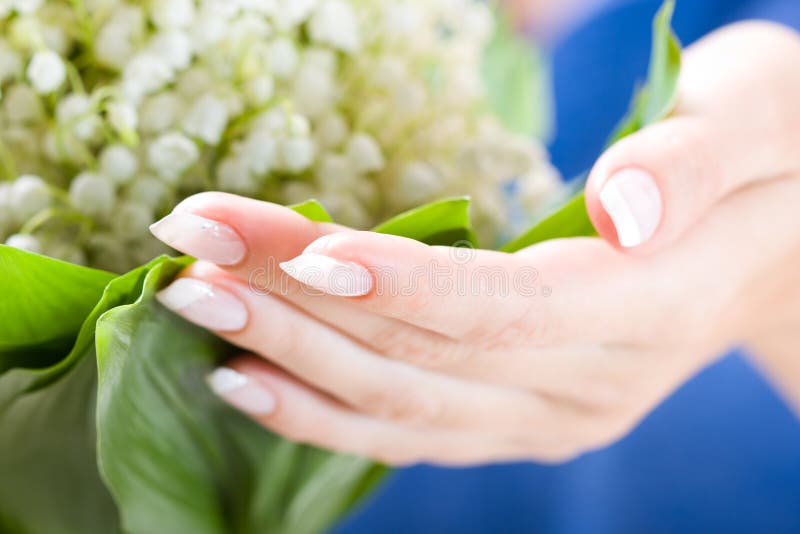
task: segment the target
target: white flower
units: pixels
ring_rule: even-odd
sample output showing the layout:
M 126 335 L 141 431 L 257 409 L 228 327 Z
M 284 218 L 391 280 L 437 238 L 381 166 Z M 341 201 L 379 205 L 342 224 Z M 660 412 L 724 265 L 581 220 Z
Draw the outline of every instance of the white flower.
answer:
M 18 78 L 22 72 L 23 62 L 20 54 L 16 51 L 6 42 L 3 40 L 0 44 L 0 83 Z
M 145 52 L 137 55 L 128 62 L 124 70 L 122 84 L 126 97 L 137 103 L 141 98 L 159 90 L 174 79 L 174 71 L 167 60 L 154 54 Z
M 379 171 L 383 169 L 385 165 L 385 161 L 380 147 L 374 138 L 364 133 L 358 133 L 351 137 L 347 146 L 347 155 L 352 165 L 360 172 L 366 173 Z
M 194 0 L 152 0 L 152 5 L 150 12 L 154 23 L 160 28 L 185 28 L 191 24 L 195 15 L 195 6 Z
M 210 145 L 215 146 L 219 143 L 228 123 L 228 113 L 226 102 L 219 99 L 212 95 L 208 94 L 196 100 L 194 104 L 189 111 L 183 122 L 183 129 L 190 135 L 198 138 Z
M 311 12 L 317 4 L 317 0 L 281 0 L 279 6 L 275 9 L 273 18 L 276 25 L 281 31 L 287 31 L 297 26 L 306 20 Z
M 35 89 L 42 94 L 48 94 L 58 89 L 64 82 L 66 78 L 66 67 L 61 57 L 54 52 L 48 50 L 35 53 L 27 67 L 27 77 Z
M 84 172 L 75 177 L 70 184 L 69 193 L 70 200 L 75 208 L 82 213 L 90 217 L 107 217 L 113 211 L 116 198 L 115 186 L 112 180 L 104 176 L 88 172 Z
M 38 176 L 32 175 L 22 175 L 12 184 L 10 193 L 11 203 L 10 203 L 17 221 L 24 222 L 50 206 L 52 201 L 52 196 L 45 181 Z
M 346 194 L 357 183 L 358 173 L 347 156 L 331 153 L 323 155 L 317 167 L 317 182 L 322 189 L 328 191 L 338 191 Z
M 274 166 L 277 152 L 277 142 L 273 137 L 254 132 L 244 142 L 237 146 L 237 155 L 245 164 L 250 171 L 257 175 L 261 175 L 265 174 Z
M 205 3 L 196 17 L 195 21 L 190 30 L 192 42 L 194 47 L 198 52 L 202 52 L 211 47 L 217 44 L 225 38 L 228 27 L 229 18 L 233 15 L 230 8 L 235 8 L 235 3 L 229 0 L 224 0 L 223 2 Z
M 8 238 L 5 243 L 8 246 L 34 253 L 41 253 L 42 249 L 42 245 L 39 239 L 32 235 L 26 234 L 15 234 Z
M 219 165 L 217 169 L 217 184 L 222 190 L 245 195 L 254 195 L 258 190 L 258 183 L 251 174 L 246 163 L 238 158 L 230 157 L 223 160 Z
M 313 140 L 306 138 L 291 138 L 281 142 L 279 147 L 282 165 L 287 171 L 297 173 L 301 172 L 309 168 L 314 160 L 316 150 Z
M 329 113 L 322 118 L 316 126 L 315 131 L 315 140 L 324 148 L 334 148 L 340 146 L 349 134 L 349 128 L 347 122 L 341 114 L 337 113 Z
M 400 173 L 398 182 L 393 190 L 395 203 L 406 207 L 416 205 L 425 199 L 434 197 L 442 190 L 443 184 L 442 176 L 429 164 L 422 162 L 413 162 L 406 165 Z
M 275 84 L 273 78 L 267 74 L 263 74 L 255 77 L 247 81 L 245 85 L 245 92 L 249 105 L 258 106 L 265 104 L 272 98 L 275 93 Z
M 183 96 L 187 98 L 193 98 L 209 91 L 214 87 L 215 82 L 213 73 L 206 68 L 197 66 L 199 67 L 193 67 L 183 72 L 178 79 L 177 88 L 178 92 Z
M 183 100 L 180 96 L 173 92 L 168 91 L 156 94 L 144 100 L 141 109 L 139 121 L 143 132 L 149 134 L 153 134 L 160 133 L 172 127 L 177 123 L 184 112 L 185 105 Z
M 126 199 L 149 206 L 154 211 L 159 210 L 167 200 L 169 195 L 168 185 L 164 181 L 152 176 L 144 176 L 136 179 L 125 194 Z
M 182 70 L 188 67 L 192 61 L 193 53 L 193 45 L 189 37 L 183 32 L 175 30 L 163 32 L 155 36 L 150 42 L 148 49 L 151 53 L 162 58 L 175 70 Z
M 138 117 L 136 109 L 130 102 L 123 100 L 118 100 L 111 103 L 107 106 L 108 120 L 114 130 L 127 142 L 135 139 L 138 125 Z
M 117 69 L 123 69 L 127 61 L 135 53 L 135 44 L 144 32 L 144 14 L 140 7 L 126 4 L 118 4 L 112 14 L 98 32 L 94 48 L 94 54 L 101 63 Z
M 8 0 L 11 6 L 16 12 L 24 15 L 34 13 L 41 7 L 45 0 Z
M 296 48 L 293 42 L 287 38 L 283 37 L 277 39 L 270 44 L 268 56 L 269 64 L 272 74 L 279 78 L 285 79 L 291 76 L 297 67 L 299 56 Z
M 309 32 L 312 39 L 321 44 L 327 44 L 343 51 L 351 53 L 356 52 L 360 45 L 360 40 L 356 13 L 350 4 L 342 0 L 323 0 L 313 14 L 309 23 Z
M 180 133 L 166 133 L 149 145 L 147 154 L 150 167 L 161 177 L 170 182 L 175 182 L 180 176 L 184 172 L 198 160 L 200 153 L 195 143 Z
M 65 127 L 69 127 L 71 132 L 79 139 L 83 141 L 87 141 L 96 137 L 101 126 L 101 121 L 99 116 L 93 112 L 91 101 L 87 96 L 76 93 L 70 93 L 63 98 L 58 104 L 56 108 L 56 117 L 59 123 Z
M 11 123 L 31 123 L 37 121 L 42 117 L 43 109 L 39 97 L 36 92 L 27 85 L 15 84 L 10 87 L 4 94 L 3 101 L 4 115 Z
M 292 96 L 298 108 L 310 116 L 319 116 L 332 107 L 337 95 L 337 89 L 332 77 L 322 68 L 312 65 L 306 65 L 299 70 L 293 84 Z
M 383 23 L 390 36 L 412 36 L 419 30 L 422 23 L 422 16 L 417 5 L 404 1 L 395 1 L 385 6 L 383 17 Z
M 99 159 L 100 169 L 103 174 L 119 184 L 126 183 L 133 179 L 138 169 L 139 162 L 135 154 L 129 149 L 122 145 L 117 144 L 107 146 L 102 152 Z

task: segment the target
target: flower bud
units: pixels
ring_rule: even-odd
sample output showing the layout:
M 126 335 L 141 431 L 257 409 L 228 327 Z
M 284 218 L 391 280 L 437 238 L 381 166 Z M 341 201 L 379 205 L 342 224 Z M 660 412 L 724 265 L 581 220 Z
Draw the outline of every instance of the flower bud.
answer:
M 48 50 L 35 53 L 27 67 L 27 77 L 37 92 L 41 94 L 47 94 L 56 91 L 64 82 L 66 78 L 66 67 L 61 57 L 54 52 Z
M 42 249 L 42 244 L 38 238 L 29 234 L 15 234 L 8 238 L 5 243 L 7 246 L 34 253 L 41 253 Z
M 385 165 L 385 161 L 379 145 L 372 137 L 364 133 L 357 133 L 349 141 L 347 147 L 347 156 L 352 164 L 358 172 L 367 173 L 379 171 L 383 169 Z
M 195 143 L 183 135 L 175 132 L 163 135 L 149 145 L 147 153 L 149 165 L 158 175 L 171 183 L 175 183 L 185 171 L 197 161 L 200 155 L 198 148 Z
M 138 169 L 139 162 L 135 154 L 129 149 L 123 145 L 115 144 L 117 145 L 110 145 L 103 150 L 99 160 L 101 172 L 119 184 L 126 183 L 133 179 Z
M 209 94 L 197 99 L 189 111 L 183 122 L 183 127 L 186 133 L 201 140 L 210 145 L 215 146 L 220 142 L 228 122 L 228 111 L 225 102 Z
M 87 216 L 95 218 L 104 218 L 111 214 L 114 209 L 116 194 L 114 183 L 111 179 L 104 176 L 88 172 L 84 172 L 75 177 L 70 184 L 69 193 L 70 200 L 76 209 Z
M 16 219 L 20 224 L 26 221 L 51 205 L 52 197 L 47 185 L 39 176 L 31 175 L 22 175 L 12 184 L 10 193 L 11 203 Z

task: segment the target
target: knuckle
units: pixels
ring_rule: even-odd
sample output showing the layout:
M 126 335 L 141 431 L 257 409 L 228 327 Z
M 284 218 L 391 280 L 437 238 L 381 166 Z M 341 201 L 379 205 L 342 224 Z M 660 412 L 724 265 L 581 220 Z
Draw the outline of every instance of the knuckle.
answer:
M 374 389 L 361 396 L 356 403 L 368 413 L 380 418 L 402 423 L 415 425 L 435 423 L 441 418 L 442 404 L 435 396 L 417 387 L 399 384 L 382 389 Z

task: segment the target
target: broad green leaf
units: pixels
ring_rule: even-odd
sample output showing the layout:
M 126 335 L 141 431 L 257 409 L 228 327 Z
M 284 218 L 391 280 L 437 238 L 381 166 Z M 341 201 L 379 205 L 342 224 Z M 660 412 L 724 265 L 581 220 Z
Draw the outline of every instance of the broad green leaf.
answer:
M 337 455 L 287 443 L 221 402 L 208 389 L 203 378 L 234 350 L 211 334 L 186 322 L 161 307 L 153 299 L 154 292 L 167 282 L 185 265 L 185 261 L 165 260 L 148 273 L 140 299 L 131 305 L 117 307 L 103 315 L 97 326 L 99 382 L 97 410 L 98 452 L 101 471 L 119 507 L 124 531 L 135 532 L 249 533 L 265 532 L 286 533 L 318 532 L 334 523 L 352 504 L 366 480 L 373 480 L 374 464 L 364 459 Z
M 681 63 L 681 46 L 670 26 L 674 7 L 674 0 L 666 0 L 656 15 L 653 25 L 653 40 L 647 84 L 635 94 L 630 111 L 611 137 L 608 144 L 612 144 L 622 138 L 666 117 L 672 110 L 676 102 Z M 549 239 L 598 235 L 586 210 L 584 192 L 581 192 L 556 211 L 538 222 L 529 230 L 503 247 L 504 251 L 513 252 Z
M 476 246 L 477 240 L 471 225 L 469 213 L 470 200 L 467 196 L 442 200 L 410 210 L 391 219 L 373 229 L 374 232 L 403 236 L 433 245 L 461 245 Z
M 543 53 L 529 40 L 520 35 L 508 18 L 500 12 L 496 18 L 496 28 L 494 36 L 484 52 L 482 64 L 482 72 L 487 101 L 490 109 L 510 131 L 543 139 L 547 138 L 552 128 L 552 98 L 549 91 L 549 81 Z
M 57 361 L 68 351 L 84 320 L 100 298 L 107 283 L 113 278 L 112 274 L 59 261 L 0 245 L 0 374 L 14 367 L 38 368 L 47 366 Z
M 317 200 L 312 199 L 289 207 L 300 214 L 313 221 L 318 222 L 332 222 L 333 220 L 325 209 Z
M 112 533 L 118 530 L 119 521 L 116 508 L 98 473 L 96 455 L 95 407 L 97 374 L 94 341 L 96 322 L 103 313 L 117 306 L 133 302 L 140 294 L 146 273 L 163 258 L 113 280 L 108 284 L 100 300 L 84 322 L 73 348 L 65 358 L 48 368 L 34 369 L 15 368 L 0 377 L 0 474 L 0 532 L 44 532 L 75 533 L 95 532 Z M 36 255 L 36 260 L 56 269 L 51 279 L 55 284 L 60 266 Z

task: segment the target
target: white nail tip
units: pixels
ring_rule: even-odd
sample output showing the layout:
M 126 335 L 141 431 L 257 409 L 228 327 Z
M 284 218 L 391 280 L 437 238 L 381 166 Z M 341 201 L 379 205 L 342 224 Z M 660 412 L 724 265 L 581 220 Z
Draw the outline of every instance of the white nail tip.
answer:
M 214 289 L 212 285 L 199 280 L 188 278 L 180 278 L 175 281 L 169 286 L 155 295 L 160 302 L 170 309 L 177 312 L 185 309 L 200 301 L 214 298 Z
M 636 169 L 629 169 L 617 172 L 603 187 L 599 196 L 601 204 L 612 220 L 617 231 L 619 244 L 626 248 L 631 248 L 641 245 L 651 238 L 659 226 L 662 215 L 662 203 L 660 193 L 654 180 L 646 172 Z
M 249 315 L 246 307 L 236 296 L 229 292 L 217 288 L 206 282 L 191 278 L 179 278 L 166 288 L 156 294 L 156 299 L 166 307 L 192 322 L 207 329 L 225 332 L 241 331 L 247 324 Z
M 280 264 L 281 269 L 293 278 L 310 287 L 331 295 L 345 297 L 354 297 L 367 295 L 373 288 L 373 278 L 369 270 L 363 266 L 353 262 L 346 262 L 323 255 L 310 252 L 306 252 L 294 259 Z
M 217 369 L 207 377 L 207 382 L 214 393 L 239 410 L 254 416 L 263 416 L 271 414 L 275 411 L 277 404 L 275 397 L 268 390 L 245 375 L 229 368 L 222 367 Z
M 241 388 L 248 384 L 248 377 L 229 368 L 218 368 L 207 377 L 207 381 L 212 390 L 219 395 L 223 395 Z
M 222 223 L 189 213 L 175 212 L 150 226 L 151 233 L 161 241 L 178 250 L 201 259 L 222 265 L 233 265 L 241 261 L 246 255 L 246 247 L 242 239 L 232 227 Z

